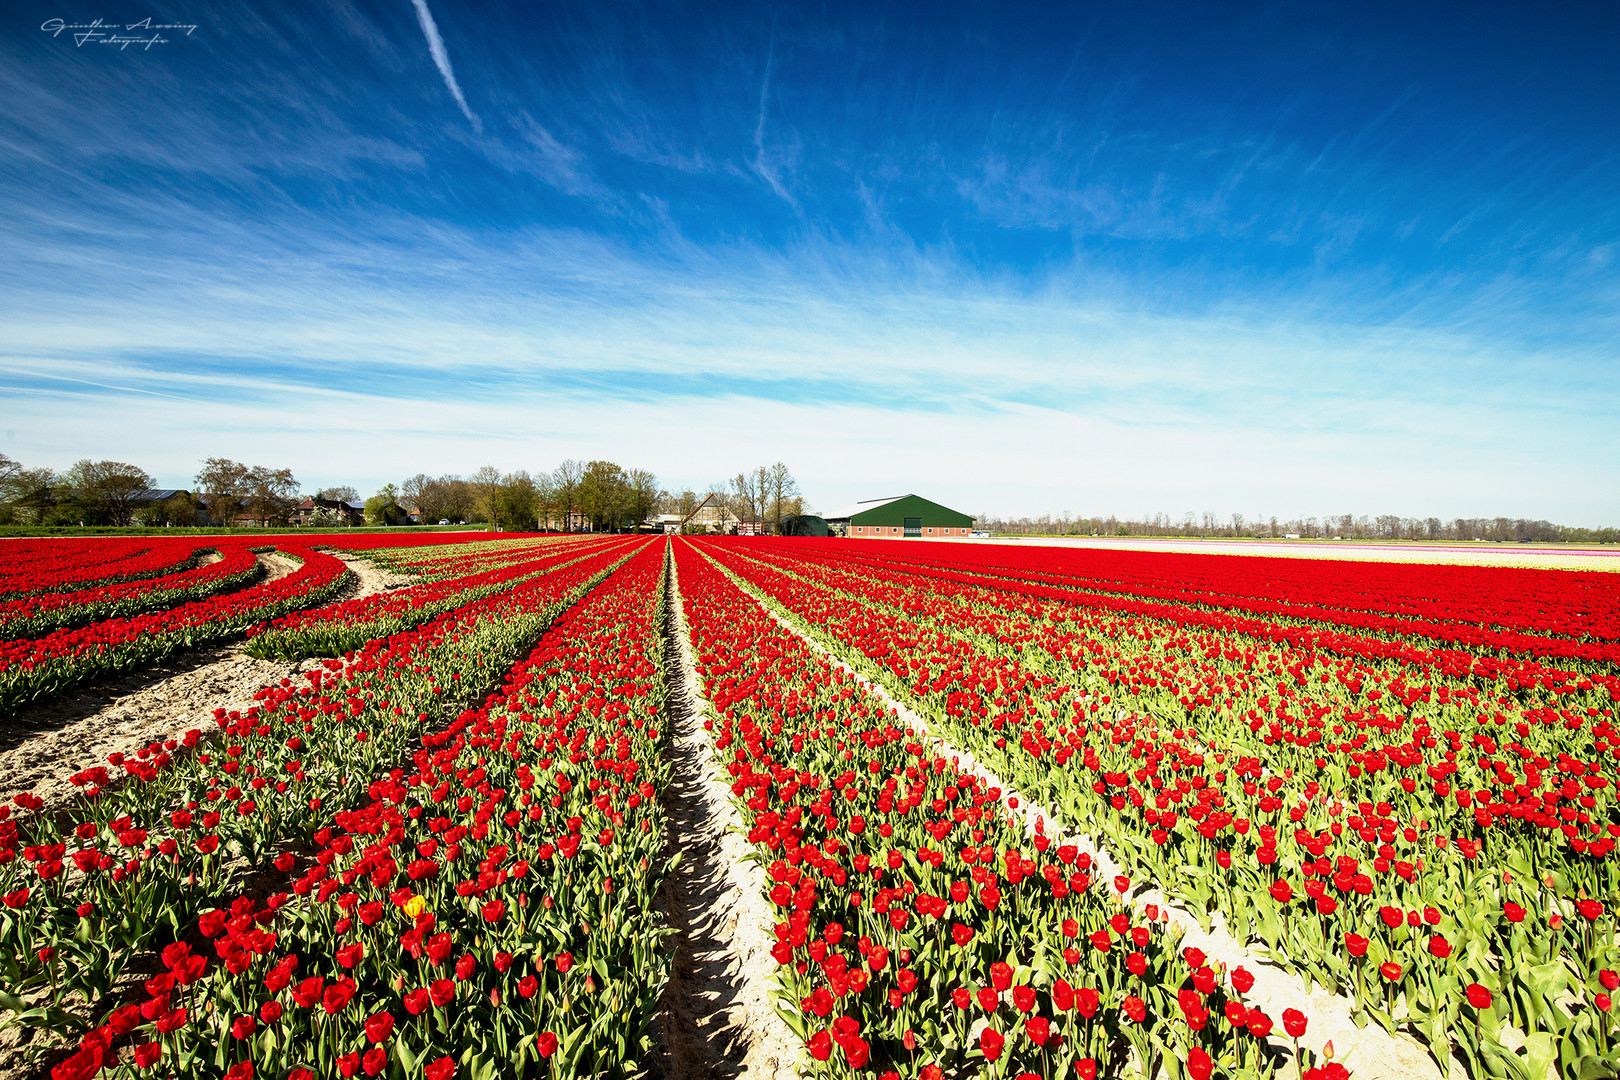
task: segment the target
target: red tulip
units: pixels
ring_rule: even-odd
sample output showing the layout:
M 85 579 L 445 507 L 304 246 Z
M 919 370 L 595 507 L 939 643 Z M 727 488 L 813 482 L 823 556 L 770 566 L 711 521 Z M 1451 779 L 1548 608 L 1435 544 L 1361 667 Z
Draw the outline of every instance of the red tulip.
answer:
M 1477 1010 L 1483 1010 L 1489 1008 L 1493 999 L 1491 991 L 1479 983 L 1471 983 L 1466 989 L 1467 1001 Z
M 1192 1080 L 1209 1080 L 1213 1072 L 1213 1062 L 1209 1055 L 1202 1048 L 1194 1047 L 1189 1052 L 1187 1063 L 1187 1071 Z
M 1307 1017 L 1297 1009 L 1290 1008 L 1284 1010 L 1282 1015 L 1285 1032 L 1292 1038 L 1297 1039 L 1303 1037 L 1307 1029 Z
M 1396 982 L 1401 978 L 1403 970 L 1401 964 L 1391 961 L 1380 965 L 1379 971 L 1383 978 L 1391 982 Z
M 394 1019 L 390 1013 L 385 1012 L 375 1014 L 366 1020 L 364 1026 L 366 1036 L 371 1043 L 381 1043 L 387 1040 L 392 1033 L 394 1026 Z
M 993 1028 L 987 1027 L 980 1032 L 980 1048 L 985 1060 L 992 1063 L 998 1060 L 1002 1053 L 1005 1041 L 1004 1037 Z
M 537 1050 L 541 1059 L 549 1059 L 556 1051 L 558 1047 L 558 1038 L 553 1032 L 545 1031 L 538 1036 L 537 1043 Z

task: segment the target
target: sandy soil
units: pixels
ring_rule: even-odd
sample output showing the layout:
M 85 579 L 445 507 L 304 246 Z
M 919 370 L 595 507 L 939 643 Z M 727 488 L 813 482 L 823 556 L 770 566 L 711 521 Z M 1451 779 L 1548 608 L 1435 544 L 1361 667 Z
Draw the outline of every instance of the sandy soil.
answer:
M 148 668 L 70 692 L 20 711 L 0 725 L 0 798 L 31 790 L 52 806 L 67 802 L 77 791 L 66 779 L 75 772 L 104 763 L 111 752 L 133 753 L 153 742 L 181 738 L 191 727 L 209 733 L 215 730 L 214 709 L 242 710 L 252 705 L 254 691 L 319 663 L 262 660 L 245 655 L 241 642 L 219 647 L 176 654 Z M 395 587 L 412 579 L 380 571 L 364 560 L 343 559 L 359 578 L 351 596 L 361 596 Z M 271 581 L 298 570 L 300 562 L 275 553 L 258 555 Z
M 682 853 L 682 862 L 666 883 L 661 903 L 674 928 L 672 970 L 659 1029 L 661 1054 L 656 1071 L 672 1080 L 708 1077 L 792 1077 L 803 1048 L 774 1011 L 769 994 L 776 965 L 771 955 L 773 914 L 765 898 L 768 882 L 761 867 L 744 859 L 751 849 L 742 832 L 742 821 L 716 766 L 712 743 L 701 722 L 712 713 L 701 692 L 671 560 L 672 615 L 666 628 L 674 721 L 675 772 L 665 800 L 669 823 L 665 851 Z
M 1281 1018 L 1284 1008 L 1297 1008 L 1308 1017 L 1308 1029 L 1300 1044 L 1319 1054 L 1326 1043 L 1333 1042 L 1335 1059 L 1348 1067 L 1356 1080 L 1442 1080 L 1466 1080 L 1466 1069 L 1453 1057 L 1449 1074 L 1442 1074 L 1421 1044 L 1406 1035 L 1391 1034 L 1372 1022 L 1363 1030 L 1350 1019 L 1354 1003 L 1346 996 L 1332 995 L 1316 986 L 1308 993 L 1305 982 L 1238 942 L 1224 927 L 1217 913 L 1207 933 L 1184 907 L 1155 888 L 1135 893 L 1130 900 L 1137 911 L 1153 903 L 1183 935 L 1182 946 L 1202 949 L 1213 963 L 1244 967 L 1255 976 L 1255 984 L 1244 1000 L 1264 1010 L 1277 1026 L 1270 1042 L 1279 1053 L 1292 1057 L 1292 1043 L 1282 1036 Z M 942 756 L 1020 800 L 1019 813 L 1032 833 L 1037 819 L 1044 818 L 1048 835 L 1063 835 L 1097 860 L 1099 880 L 1110 880 L 1122 870 L 1098 838 L 1076 831 L 1039 805 L 1029 800 L 966 752 L 934 734 L 925 720 L 886 689 L 837 658 L 799 622 L 744 582 L 737 581 L 773 619 L 865 685 L 898 714 L 901 720 L 928 740 Z

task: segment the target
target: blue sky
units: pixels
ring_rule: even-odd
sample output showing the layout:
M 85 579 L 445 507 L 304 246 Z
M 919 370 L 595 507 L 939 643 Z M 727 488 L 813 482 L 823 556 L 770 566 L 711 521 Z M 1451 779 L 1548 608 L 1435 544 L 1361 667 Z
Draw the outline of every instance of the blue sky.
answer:
M 818 507 L 913 489 L 970 512 L 1511 515 L 1587 524 L 1620 523 L 1620 118 L 1612 71 L 1620 8 L 1404 5 L 578 5 L 391 3 L 165 4 L 10 4 L 0 47 L 0 449 L 25 463 L 63 466 L 82 456 L 130 459 L 178 486 L 211 454 L 292 467 L 309 488 L 351 482 L 365 492 L 410 473 L 530 468 L 598 456 L 652 469 L 669 488 L 701 487 L 751 465 L 786 460 Z M 195 25 L 128 48 L 45 26 L 94 21 Z

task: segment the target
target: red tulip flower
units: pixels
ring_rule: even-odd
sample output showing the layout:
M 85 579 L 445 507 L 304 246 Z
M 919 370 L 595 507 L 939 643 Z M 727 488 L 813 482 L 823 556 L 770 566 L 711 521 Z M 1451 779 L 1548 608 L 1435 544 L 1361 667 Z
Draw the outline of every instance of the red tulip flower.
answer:
M 384 1012 L 375 1014 L 366 1020 L 364 1026 L 365 1032 L 369 1041 L 375 1044 L 379 1044 L 387 1040 L 394 1030 L 394 1019 L 390 1013 Z
M 991 1027 L 986 1027 L 980 1033 L 980 1048 L 986 1061 L 993 1063 L 999 1059 L 1002 1053 L 1005 1041 L 1004 1036 Z
M 1285 1032 L 1292 1038 L 1297 1039 L 1303 1037 L 1307 1029 L 1307 1017 L 1297 1009 L 1290 1008 L 1284 1010 L 1282 1015 Z
M 1491 991 L 1479 983 L 1472 983 L 1466 989 L 1467 1001 L 1477 1010 L 1482 1011 L 1490 1007 L 1493 999 Z

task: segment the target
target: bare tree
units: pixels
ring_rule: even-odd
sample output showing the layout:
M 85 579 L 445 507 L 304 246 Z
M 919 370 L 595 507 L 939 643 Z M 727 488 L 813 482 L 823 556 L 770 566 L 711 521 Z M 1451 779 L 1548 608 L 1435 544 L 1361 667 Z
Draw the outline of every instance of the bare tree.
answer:
M 418 512 L 422 523 L 429 523 L 429 518 L 423 506 L 423 495 L 432 483 L 432 479 L 423 473 L 418 473 L 404 481 L 401 487 L 401 498 Z
M 768 485 L 768 471 L 763 466 L 737 473 L 730 481 L 731 492 L 737 500 L 734 510 L 740 516 L 751 522 L 758 522 L 761 518 L 767 497 Z
M 797 512 L 796 506 L 791 506 L 790 502 L 800 494 L 796 481 L 787 467 L 783 462 L 779 461 L 766 470 L 766 489 L 769 495 L 765 501 L 769 509 L 769 517 L 773 520 L 777 533 L 781 534 L 783 518 L 789 514 Z
M 229 524 L 242 509 L 245 499 L 249 467 L 233 460 L 222 458 L 208 458 L 194 478 L 198 494 L 206 505 L 210 518 L 222 524 Z
M 267 526 L 276 521 L 283 521 L 299 499 L 300 485 L 289 468 L 277 469 L 256 465 L 249 470 L 245 479 L 244 505 L 250 514 Z
M 339 501 L 356 504 L 360 502 L 360 495 L 355 487 L 348 485 L 326 487 L 317 492 L 315 497 L 335 501 Z
M 24 470 L 21 463 L 0 452 L 0 501 L 10 502 L 14 497 L 14 486 Z

